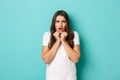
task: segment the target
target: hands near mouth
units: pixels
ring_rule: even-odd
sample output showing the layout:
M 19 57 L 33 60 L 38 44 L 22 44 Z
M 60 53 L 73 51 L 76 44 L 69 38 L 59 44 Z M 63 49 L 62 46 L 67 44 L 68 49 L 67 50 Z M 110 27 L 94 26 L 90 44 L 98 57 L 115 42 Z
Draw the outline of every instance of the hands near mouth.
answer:
M 57 41 L 65 41 L 68 34 L 66 33 L 68 32 L 63 31 L 65 32 L 60 33 L 56 31 L 53 35 Z

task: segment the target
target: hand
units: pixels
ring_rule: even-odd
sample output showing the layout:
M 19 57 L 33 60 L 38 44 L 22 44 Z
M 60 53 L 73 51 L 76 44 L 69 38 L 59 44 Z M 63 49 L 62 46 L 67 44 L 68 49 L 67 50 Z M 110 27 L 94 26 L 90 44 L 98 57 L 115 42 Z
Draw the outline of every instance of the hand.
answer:
M 54 32 L 53 35 L 57 41 L 60 40 L 59 34 L 56 30 L 55 34 Z
M 61 32 L 61 41 L 65 41 L 67 36 L 68 36 L 67 32 L 63 32 L 62 34 Z

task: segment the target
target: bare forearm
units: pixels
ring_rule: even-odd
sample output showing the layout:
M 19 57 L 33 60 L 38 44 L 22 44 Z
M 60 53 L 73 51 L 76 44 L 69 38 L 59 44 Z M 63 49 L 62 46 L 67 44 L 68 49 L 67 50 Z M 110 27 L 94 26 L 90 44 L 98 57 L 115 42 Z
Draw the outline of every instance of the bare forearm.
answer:
M 69 46 L 69 45 L 66 41 L 62 41 L 63 47 L 64 45 L 65 51 L 66 51 L 68 56 L 72 61 L 76 63 L 77 62 L 78 62 L 80 56 L 80 52 L 77 52 Z
M 50 49 L 46 52 L 44 54 L 44 62 L 47 64 L 49 64 L 54 58 L 58 49 L 60 42 L 61 41 L 56 41 L 54 45 L 53 45 L 51 49 Z

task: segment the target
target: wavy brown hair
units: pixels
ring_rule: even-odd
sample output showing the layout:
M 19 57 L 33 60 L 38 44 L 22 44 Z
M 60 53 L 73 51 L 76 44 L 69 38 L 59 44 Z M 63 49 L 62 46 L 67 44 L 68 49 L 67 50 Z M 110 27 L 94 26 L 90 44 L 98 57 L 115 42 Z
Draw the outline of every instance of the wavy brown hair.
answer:
M 66 18 L 67 25 L 65 31 L 67 32 L 68 36 L 66 38 L 67 43 L 69 44 L 72 49 L 74 46 L 73 37 L 74 39 L 74 34 L 71 28 L 70 22 L 68 14 L 64 11 L 62 10 L 58 10 L 60 11 L 57 11 L 54 15 L 52 19 L 52 21 L 50 29 L 51 35 L 50 36 L 50 40 L 48 46 L 50 48 L 53 46 L 56 41 L 55 36 L 54 38 L 53 33 L 56 31 L 55 26 L 56 18 L 58 15 L 63 16 L 64 16 L 65 20 Z

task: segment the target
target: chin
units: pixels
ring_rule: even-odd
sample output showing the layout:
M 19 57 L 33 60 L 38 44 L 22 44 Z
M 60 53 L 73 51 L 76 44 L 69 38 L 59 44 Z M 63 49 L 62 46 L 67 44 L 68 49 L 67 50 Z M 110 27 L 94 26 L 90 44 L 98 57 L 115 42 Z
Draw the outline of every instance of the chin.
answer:
M 61 31 L 58 33 L 63 33 L 64 31 L 61 32 Z
M 63 33 L 65 31 L 58 31 L 59 33 Z
M 61 33 L 63 32 L 58 32 Z

